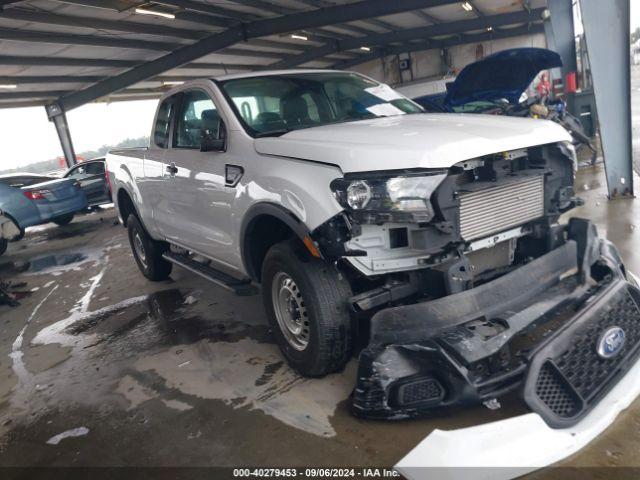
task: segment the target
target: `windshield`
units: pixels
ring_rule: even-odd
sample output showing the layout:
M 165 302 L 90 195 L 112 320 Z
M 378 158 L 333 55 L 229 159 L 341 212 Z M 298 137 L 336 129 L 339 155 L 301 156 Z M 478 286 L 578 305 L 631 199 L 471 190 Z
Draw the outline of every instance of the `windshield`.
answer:
M 251 135 L 256 136 L 280 135 L 293 130 L 335 123 L 414 113 L 422 113 L 423 109 L 418 105 L 387 86 L 375 82 L 356 74 L 335 72 L 291 74 L 234 79 L 221 82 L 221 86 L 234 105 L 238 116 Z
M 504 107 L 509 105 L 503 101 L 498 101 L 476 100 L 461 105 L 453 106 L 452 110 L 457 113 L 477 113 L 497 108 L 498 107 Z

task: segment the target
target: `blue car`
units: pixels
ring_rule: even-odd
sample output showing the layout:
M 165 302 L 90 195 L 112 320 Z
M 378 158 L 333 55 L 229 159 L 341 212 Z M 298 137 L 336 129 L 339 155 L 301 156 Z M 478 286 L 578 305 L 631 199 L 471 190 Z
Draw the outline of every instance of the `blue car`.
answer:
M 16 174 L 0 175 L 0 209 L 5 215 L 13 220 L 23 235 L 25 228 L 32 226 L 53 222 L 59 225 L 66 225 L 70 223 L 76 212 L 87 208 L 87 201 L 79 183 L 72 179 L 58 179 L 48 176 L 27 173 L 25 174 Z

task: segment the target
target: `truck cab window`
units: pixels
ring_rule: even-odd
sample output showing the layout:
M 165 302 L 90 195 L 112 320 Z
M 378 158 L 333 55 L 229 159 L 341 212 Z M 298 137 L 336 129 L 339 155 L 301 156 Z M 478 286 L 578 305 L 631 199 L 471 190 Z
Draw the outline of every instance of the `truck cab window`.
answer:
M 170 125 L 171 113 L 173 109 L 174 99 L 174 95 L 164 100 L 159 107 L 154 128 L 154 143 L 161 148 L 168 148 L 168 142 Z
M 177 120 L 175 125 L 173 147 L 176 148 L 184 148 L 199 149 L 201 146 L 202 130 L 204 129 L 210 132 L 215 136 L 219 135 L 218 129 L 220 117 L 214 104 L 210 97 L 204 91 L 198 90 L 192 90 L 184 93 L 183 99 L 177 115 Z

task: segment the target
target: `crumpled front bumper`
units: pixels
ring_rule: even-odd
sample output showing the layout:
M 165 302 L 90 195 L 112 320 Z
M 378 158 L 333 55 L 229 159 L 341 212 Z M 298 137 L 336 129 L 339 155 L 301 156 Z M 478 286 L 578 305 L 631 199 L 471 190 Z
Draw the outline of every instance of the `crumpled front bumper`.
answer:
M 372 318 L 370 343 L 360 356 L 358 378 L 353 398 L 353 410 L 356 415 L 369 418 L 400 419 L 432 414 L 447 408 L 474 405 L 495 399 L 513 391 L 519 392 L 527 406 L 553 428 L 573 426 L 592 411 L 638 359 L 640 352 L 640 290 L 628 281 L 618 252 L 611 243 L 598 237 L 594 226 L 586 220 L 572 219 L 566 229 L 566 242 L 545 255 L 493 281 L 467 291 L 432 301 L 382 310 Z M 604 334 L 613 326 L 624 330 L 625 341 L 612 358 L 603 358 L 596 352 Z

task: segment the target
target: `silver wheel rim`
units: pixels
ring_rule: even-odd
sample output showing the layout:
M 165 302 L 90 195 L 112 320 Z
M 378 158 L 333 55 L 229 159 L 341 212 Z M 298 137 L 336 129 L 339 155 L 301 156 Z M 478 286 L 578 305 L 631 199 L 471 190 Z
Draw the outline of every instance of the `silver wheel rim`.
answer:
M 290 346 L 299 351 L 305 350 L 308 346 L 310 333 L 308 314 L 303 300 L 302 293 L 297 285 L 289 275 L 283 272 L 278 272 L 275 276 L 272 285 L 272 302 L 279 327 Z
M 133 242 L 134 247 L 136 255 L 145 269 L 147 267 L 146 256 L 144 245 L 141 237 L 139 233 L 135 231 Z

